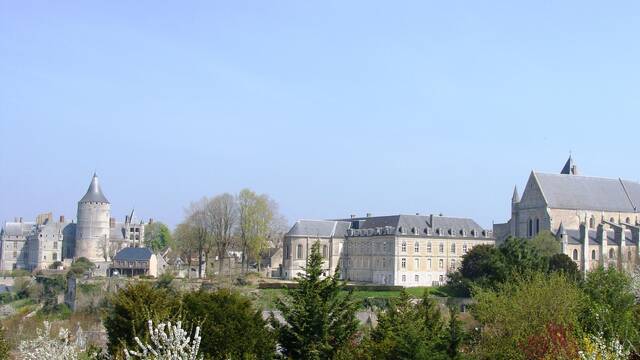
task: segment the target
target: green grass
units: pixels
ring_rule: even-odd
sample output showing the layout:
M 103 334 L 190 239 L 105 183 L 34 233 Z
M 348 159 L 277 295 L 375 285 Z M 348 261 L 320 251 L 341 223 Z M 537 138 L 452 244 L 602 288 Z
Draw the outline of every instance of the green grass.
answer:
M 274 309 L 275 302 L 278 297 L 285 294 L 285 289 L 260 289 L 258 292 L 258 296 L 255 300 L 256 306 L 259 308 L 269 310 Z M 362 304 L 365 299 L 380 299 L 383 301 L 399 296 L 401 291 L 399 290 L 381 291 L 357 290 L 353 292 L 353 298 Z M 442 287 L 417 287 L 413 288 L 406 288 L 405 291 L 415 298 L 420 298 L 426 289 L 431 295 L 447 297 L 448 296 L 452 296 L 455 294 L 449 294 L 446 288 Z

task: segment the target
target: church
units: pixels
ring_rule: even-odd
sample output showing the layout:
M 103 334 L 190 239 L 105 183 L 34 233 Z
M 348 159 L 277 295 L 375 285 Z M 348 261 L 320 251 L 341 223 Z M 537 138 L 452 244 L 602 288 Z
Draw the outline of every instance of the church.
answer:
M 87 191 L 77 204 L 77 222 L 65 220 L 63 215 L 55 222 L 52 213 L 41 214 L 33 221 L 23 221 L 23 218 L 17 218 L 12 222 L 6 222 L 0 232 L 0 271 L 9 271 L 17 269 L 33 270 L 49 268 L 53 265 L 69 265 L 75 259 L 83 257 L 96 264 L 98 273 L 106 275 L 109 263 L 115 254 L 120 250 L 127 247 L 142 247 L 144 239 L 144 224 L 136 220 L 134 212 L 126 216 L 123 222 L 117 222 L 111 215 L 111 205 L 102 191 L 98 177 L 94 174 Z
M 582 271 L 586 272 L 599 266 L 614 266 L 622 270 L 632 271 L 639 262 L 640 221 L 638 214 L 640 203 L 640 183 L 622 179 L 596 177 L 580 175 L 571 155 L 559 174 L 532 171 L 521 196 L 515 187 L 511 202 L 511 217 L 508 222 L 501 224 L 494 224 L 494 235 L 498 244 L 510 236 L 525 238 L 532 238 L 544 231 L 550 231 L 561 244 L 562 252 L 574 260 Z

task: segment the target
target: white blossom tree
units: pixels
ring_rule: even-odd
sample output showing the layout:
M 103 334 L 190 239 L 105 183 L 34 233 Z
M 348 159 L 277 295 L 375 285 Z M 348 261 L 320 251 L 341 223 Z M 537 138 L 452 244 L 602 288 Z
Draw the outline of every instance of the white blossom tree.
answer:
M 151 360 L 190 360 L 203 359 L 202 355 L 198 356 L 199 349 L 201 338 L 199 334 L 200 328 L 196 328 L 195 333 L 192 340 L 188 335 L 187 331 L 182 329 L 180 320 L 175 326 L 169 323 L 160 323 L 155 329 L 151 320 L 148 323 L 150 338 L 152 344 L 143 344 L 137 336 L 135 339 L 139 347 L 138 351 L 124 349 L 126 360 L 138 359 Z
M 592 335 L 585 340 L 585 349 L 580 351 L 579 352 L 579 360 L 624 360 L 628 359 L 630 355 L 630 351 L 625 349 L 623 345 L 618 340 L 614 339 L 608 342 L 600 335 L 596 336 Z
M 62 360 L 77 360 L 79 353 L 83 350 L 77 347 L 78 339 L 75 343 L 70 341 L 70 335 L 68 330 L 64 328 L 60 329 L 57 337 L 51 335 L 51 325 L 48 321 L 44 321 L 44 327 L 36 330 L 37 338 L 30 340 L 25 340 L 20 343 L 18 348 L 20 359 L 29 360 L 47 360 L 52 359 L 52 355 L 55 354 L 57 359 Z

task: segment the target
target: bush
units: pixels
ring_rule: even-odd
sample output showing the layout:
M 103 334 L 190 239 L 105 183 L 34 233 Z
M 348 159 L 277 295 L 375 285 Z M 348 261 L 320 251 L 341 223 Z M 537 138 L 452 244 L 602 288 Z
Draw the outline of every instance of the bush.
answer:
M 147 330 L 149 319 L 156 323 L 177 320 L 180 315 L 180 301 L 174 294 L 165 289 L 153 288 L 150 283 L 142 282 L 129 284 L 115 294 L 108 298 L 105 318 L 103 322 L 107 332 L 109 353 L 113 354 L 120 353 L 124 347 L 133 348 L 136 344 L 134 338 L 139 337 L 144 343 L 149 341 Z
M 247 358 L 256 359 L 269 359 L 273 358 L 276 346 L 274 335 L 268 330 L 266 321 L 263 320 L 261 311 L 254 309 L 249 299 L 235 292 L 226 289 L 222 289 L 215 292 L 209 292 L 201 291 L 185 294 L 183 298 L 183 306 L 185 325 L 192 328 L 200 325 L 202 334 L 201 351 L 207 356 L 217 359 L 243 359 Z
M 95 269 L 95 264 L 90 261 L 86 258 L 85 257 L 81 257 L 77 259 L 76 259 L 70 267 L 69 270 L 68 276 L 74 275 L 79 276 L 91 271 L 94 267 Z

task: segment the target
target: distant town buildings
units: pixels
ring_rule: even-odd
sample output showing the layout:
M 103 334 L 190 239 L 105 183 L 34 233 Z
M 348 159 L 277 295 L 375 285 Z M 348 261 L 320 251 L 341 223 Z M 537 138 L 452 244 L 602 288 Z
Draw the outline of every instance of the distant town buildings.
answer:
M 335 220 L 298 220 L 285 236 L 283 255 L 283 274 L 286 279 L 293 279 L 302 272 L 313 244 L 319 242 L 321 254 L 325 259 L 326 271 L 333 273 L 339 264 L 342 277 L 351 281 L 402 286 L 408 287 L 440 285 L 446 281 L 446 274 L 455 270 L 460 266 L 463 256 L 472 248 L 480 244 L 495 244 L 491 231 L 483 229 L 472 219 L 447 217 L 435 215 L 424 216 L 417 215 L 404 215 L 353 217 L 349 219 Z
M 94 174 L 86 194 L 78 201 L 77 222 L 67 221 L 63 215 L 55 222 L 51 213 L 39 215 L 35 221 L 24 221 L 21 217 L 11 222 L 6 222 L 0 233 L 0 270 L 7 271 L 18 269 L 34 270 L 47 268 L 57 262 L 64 262 L 68 264 L 74 259 L 85 257 L 96 264 L 99 272 L 106 275 L 110 260 L 119 250 L 129 247 L 142 247 L 144 238 L 144 224 L 136 220 L 134 212 L 124 218 L 124 222 L 117 222 L 111 215 L 111 205 L 101 190 L 98 177 Z
M 551 231 L 561 244 L 562 252 L 572 258 L 584 272 L 599 266 L 614 266 L 620 269 L 631 270 L 639 263 L 640 220 L 638 210 L 640 203 L 640 183 L 621 179 L 581 176 L 571 156 L 559 174 L 551 174 L 532 171 L 521 198 L 516 188 L 513 194 L 511 204 L 511 218 L 507 223 L 494 225 L 494 233 L 499 243 L 509 236 L 531 238 L 543 231 Z

